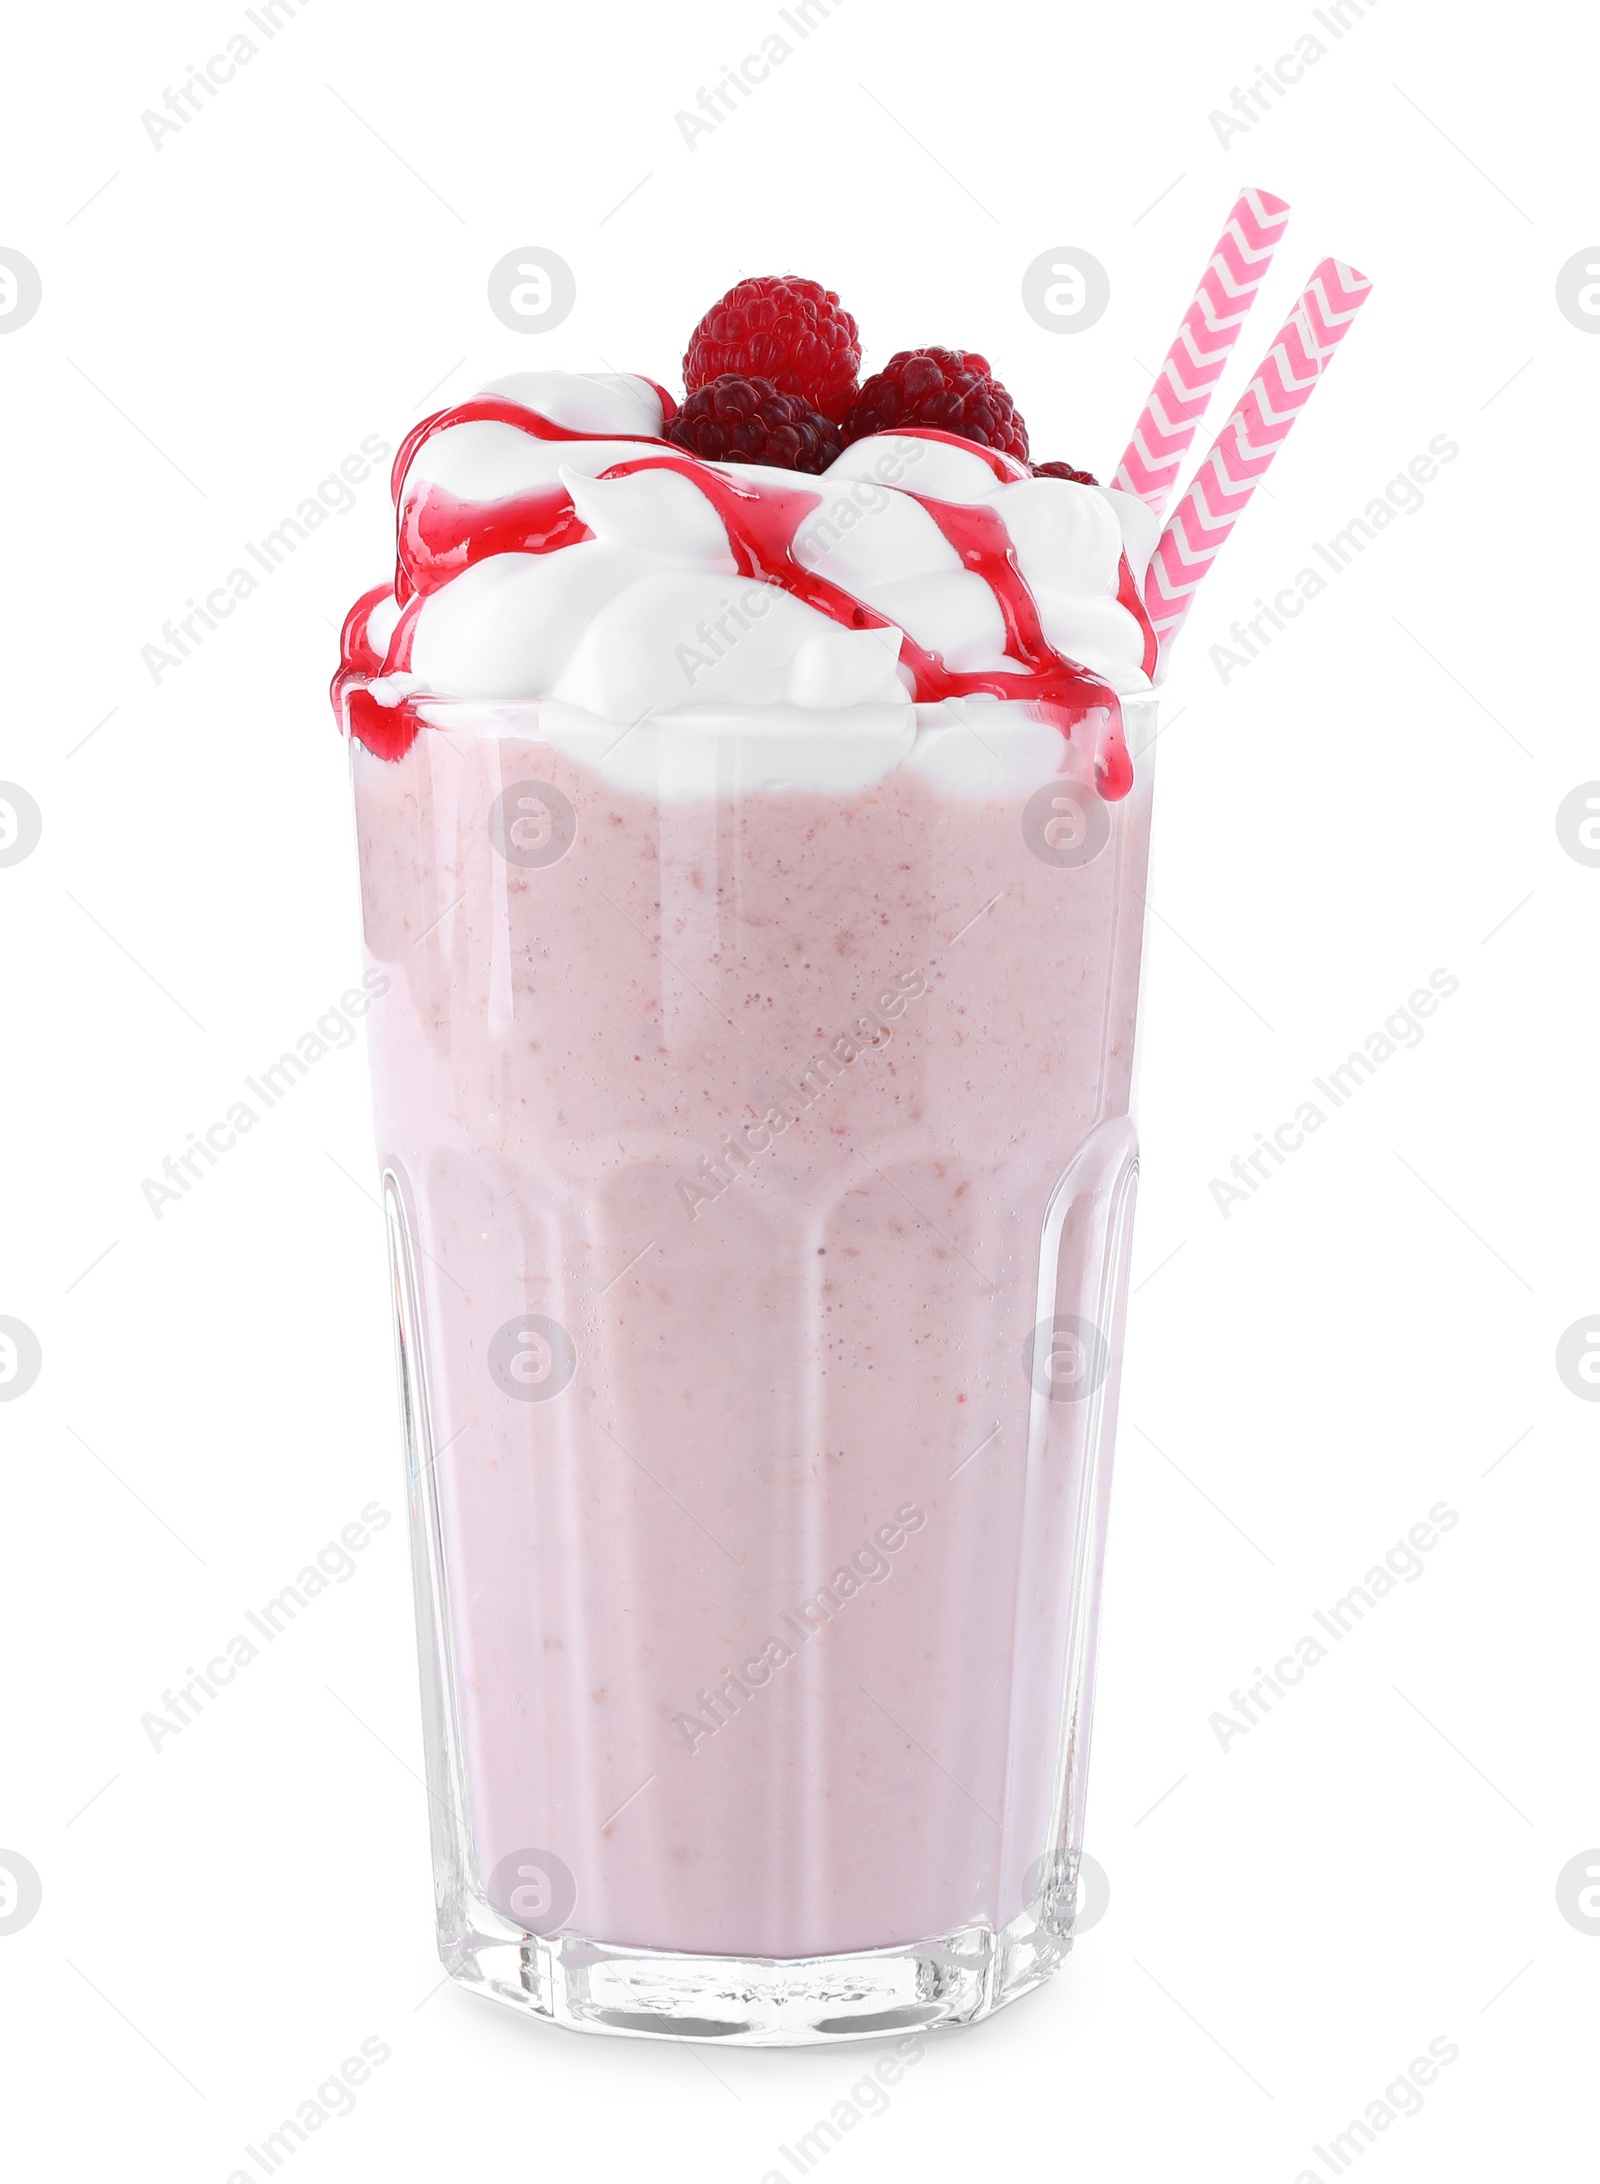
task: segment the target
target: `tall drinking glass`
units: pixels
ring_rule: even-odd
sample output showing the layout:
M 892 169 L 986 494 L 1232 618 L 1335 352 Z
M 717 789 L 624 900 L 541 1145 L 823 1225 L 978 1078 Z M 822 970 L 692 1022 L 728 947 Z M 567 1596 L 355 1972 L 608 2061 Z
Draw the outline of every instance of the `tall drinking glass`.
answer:
M 1069 1950 L 1080 1856 L 1097 1616 L 1136 1165 L 1130 1098 L 1149 821 L 1154 700 L 1128 702 L 1133 793 L 1104 803 L 1079 743 L 1008 703 L 886 713 L 881 734 L 795 733 L 781 715 L 599 735 L 552 706 L 426 700 L 403 758 L 351 744 L 367 949 L 390 983 L 371 1020 L 377 1137 L 393 1254 L 441 1954 L 455 1977 L 544 2019 L 583 2029 L 782 2045 L 975 2021 L 1040 1982 Z

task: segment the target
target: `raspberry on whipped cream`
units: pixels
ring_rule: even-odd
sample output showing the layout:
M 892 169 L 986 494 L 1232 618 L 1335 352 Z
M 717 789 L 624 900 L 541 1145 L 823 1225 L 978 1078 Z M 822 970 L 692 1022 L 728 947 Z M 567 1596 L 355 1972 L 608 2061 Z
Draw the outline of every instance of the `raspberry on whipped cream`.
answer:
M 685 386 L 691 395 L 724 374 L 761 377 L 774 383 L 781 392 L 796 395 L 834 422 L 842 420 L 856 396 L 861 354 L 857 325 L 836 294 L 811 279 L 790 275 L 749 277 L 737 283 L 705 314 L 691 338 L 684 360 Z
M 694 391 L 664 428 L 668 440 L 707 461 L 768 462 L 774 466 L 812 474 L 820 473 L 841 452 L 838 426 L 799 396 L 782 392 L 770 379 L 726 373 Z
M 986 358 L 973 352 L 931 347 L 897 353 L 883 370 L 865 381 L 844 423 L 845 439 L 852 440 L 876 433 L 926 427 L 946 431 L 999 450 L 1025 463 L 1029 452 L 1028 433 L 1008 391 L 992 373 Z

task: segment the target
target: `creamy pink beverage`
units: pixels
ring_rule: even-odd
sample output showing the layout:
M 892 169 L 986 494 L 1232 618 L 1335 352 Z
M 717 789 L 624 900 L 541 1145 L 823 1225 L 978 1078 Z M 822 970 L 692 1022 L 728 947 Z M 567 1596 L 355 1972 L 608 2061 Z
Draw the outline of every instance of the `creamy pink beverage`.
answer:
M 648 382 L 531 374 L 429 423 L 398 463 L 403 598 L 368 596 L 350 617 L 341 689 L 351 740 L 368 952 L 391 984 L 371 1023 L 379 1154 L 392 1216 L 443 1954 L 458 1976 L 548 2018 L 579 2027 L 779 2042 L 972 2020 L 1038 1982 L 1070 1944 L 1135 1151 L 1129 1107 L 1149 806 L 1152 647 L 1136 589 L 1152 539 L 1138 503 L 934 429 L 858 436 L 815 474 L 686 453 Z

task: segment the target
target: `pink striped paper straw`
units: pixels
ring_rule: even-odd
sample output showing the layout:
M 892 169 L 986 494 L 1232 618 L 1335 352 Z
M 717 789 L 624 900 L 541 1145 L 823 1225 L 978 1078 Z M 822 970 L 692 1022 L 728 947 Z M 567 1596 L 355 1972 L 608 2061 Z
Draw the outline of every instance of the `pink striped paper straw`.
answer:
M 1146 578 L 1145 601 L 1164 658 L 1189 609 L 1196 588 L 1285 438 L 1371 288 L 1366 276 L 1330 257 L 1321 262 L 1248 388 L 1223 427 L 1161 535 Z
M 1183 460 L 1287 224 L 1290 209 L 1283 199 L 1247 188 L 1234 205 L 1193 300 L 1181 324 L 1111 483 L 1145 500 L 1158 519 L 1163 514 Z

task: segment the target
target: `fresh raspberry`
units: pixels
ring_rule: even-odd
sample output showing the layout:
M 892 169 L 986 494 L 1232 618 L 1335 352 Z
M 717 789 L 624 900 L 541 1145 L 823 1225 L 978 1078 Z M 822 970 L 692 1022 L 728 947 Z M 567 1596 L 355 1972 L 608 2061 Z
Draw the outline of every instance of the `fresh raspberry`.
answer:
M 1051 477 L 1092 486 L 1099 482 L 1091 473 L 1075 468 L 1064 462 L 1057 461 L 1046 463 L 1034 463 L 1030 466 L 1035 477 Z
M 856 397 L 861 355 L 856 321 L 841 306 L 837 294 L 808 279 L 791 275 L 751 277 L 738 282 L 706 313 L 692 335 L 684 360 L 685 389 L 690 395 L 725 374 L 765 378 L 785 394 L 796 395 L 837 423 L 845 416 Z
M 817 475 L 841 453 L 839 427 L 796 395 L 781 392 L 770 379 L 727 373 L 689 394 L 678 413 L 663 426 L 666 439 L 705 461 L 758 463 Z
M 883 370 L 864 383 L 842 429 L 846 445 L 871 433 L 892 432 L 919 425 L 945 431 L 1027 461 L 1028 432 L 1006 389 L 992 374 L 986 358 L 975 353 L 936 347 L 897 353 Z

